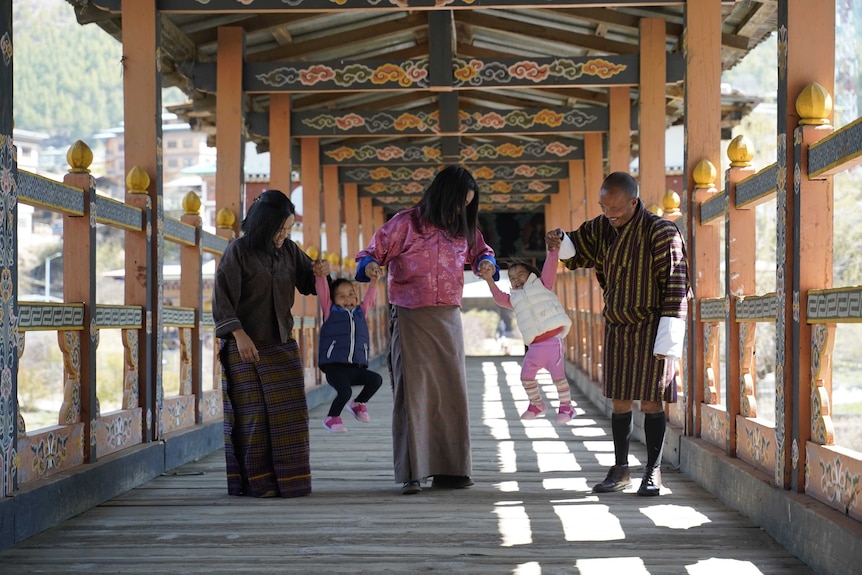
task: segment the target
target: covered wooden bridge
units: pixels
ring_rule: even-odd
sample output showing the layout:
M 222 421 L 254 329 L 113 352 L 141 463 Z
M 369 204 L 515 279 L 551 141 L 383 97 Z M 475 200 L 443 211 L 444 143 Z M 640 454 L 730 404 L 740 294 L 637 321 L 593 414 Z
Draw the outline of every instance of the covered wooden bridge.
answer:
M 833 177 L 851 169 L 862 151 L 859 121 L 834 126 L 836 1 L 830 0 L 523 1 L 518 0 L 69 0 L 81 24 L 97 24 L 123 44 L 126 196 L 115 200 L 100 193 L 89 170 L 93 155 L 85 141 L 69 149 L 69 172 L 62 185 L 17 169 L 12 132 L 13 0 L 0 0 L 0 183 L 4 213 L 0 249 L 0 549 L 0 563 L 22 572 L 238 572 L 259 562 L 262 571 L 368 571 L 499 573 L 604 572 L 694 573 L 728 565 L 754 573 L 855 573 L 862 562 L 862 454 L 843 446 L 832 420 L 831 358 L 837 328 L 862 319 L 862 286 L 833 286 L 833 218 Z M 250 502 L 228 499 L 220 476 L 221 394 L 204 334 L 212 329 L 202 268 L 234 238 L 244 211 L 242 156 L 247 139 L 271 153 L 270 188 L 288 190 L 297 178 L 303 187 L 303 244 L 350 276 L 352 256 L 391 212 L 415 202 L 440 165 L 462 162 L 481 182 L 485 234 L 496 249 L 509 238 L 498 222 L 572 229 L 598 213 L 598 190 L 604 174 L 637 165 L 643 200 L 677 222 L 687 235 L 696 299 L 689 323 L 687 351 L 665 452 L 671 492 L 653 510 L 627 498 L 594 500 L 587 486 L 607 463 L 590 438 L 608 435 L 601 381 L 601 296 L 589 272 L 560 272 L 559 292 L 575 323 L 568 342 L 569 378 L 581 391 L 584 416 L 565 429 L 520 424 L 501 360 L 470 360 L 479 488 L 404 502 L 389 483 L 384 406 L 361 451 L 314 431 L 315 494 L 306 501 Z M 215 200 L 219 212 L 214 232 L 201 220 L 199 197 L 187 196 L 180 220 L 164 216 L 161 87 L 182 87 L 189 101 L 171 109 L 207 135 L 218 150 Z M 753 151 L 745 136 L 721 143 L 755 100 L 721 93 L 721 74 L 774 31 L 778 33 L 777 156 L 762 170 L 751 168 Z M 18 302 L 17 205 L 35 205 L 64 215 L 64 291 L 62 303 Z M 57 426 L 31 429 L 17 405 L 27 333 L 56 330 L 65 368 Z M 106 227 L 124 230 L 126 290 L 122 304 L 102 302 L 96 290 L 98 232 Z M 758 412 L 755 349 L 757 324 L 775 326 L 775 413 Z M 327 393 L 315 368 L 316 301 L 297 303 L 297 338 L 304 352 L 309 403 L 316 406 Z M 100 332 L 120 332 L 124 348 L 122 381 L 107 382 L 96 368 Z M 665 131 L 682 123 L 687 143 L 679 190 L 669 187 L 665 162 Z M 163 266 L 167 242 L 181 246 L 180 306 L 164 305 Z M 164 329 L 177 329 L 181 348 L 178 393 L 165 394 Z M 754 244 L 775 245 L 775 284 L 765 291 L 756 289 Z M 775 202 L 775 236 L 757 237 L 754 207 Z M 124 402 L 119 410 L 100 412 L 99 388 L 121 384 Z M 386 350 L 385 322 L 381 313 L 372 320 L 378 360 Z M 725 531 L 704 530 L 702 518 L 726 518 Z M 664 512 L 689 528 L 668 535 Z M 131 525 L 141 530 L 134 541 L 121 539 Z M 35 535 L 92 508 L 56 531 Z M 507 252 L 532 249 L 525 237 Z M 422 527 L 423 515 L 433 526 L 433 540 Z

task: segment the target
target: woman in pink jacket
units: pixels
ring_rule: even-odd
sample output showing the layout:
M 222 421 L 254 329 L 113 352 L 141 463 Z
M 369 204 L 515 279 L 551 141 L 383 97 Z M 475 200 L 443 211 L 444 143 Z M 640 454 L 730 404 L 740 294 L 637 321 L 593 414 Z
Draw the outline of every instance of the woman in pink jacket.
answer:
M 390 366 L 394 392 L 393 439 L 395 478 L 402 486 L 402 494 L 421 493 L 421 482 L 433 477 L 433 487 L 462 488 L 473 485 L 463 334 L 460 313 L 466 263 L 476 272 L 491 268 L 500 277 L 493 250 L 486 244 L 478 227 L 479 189 L 472 175 L 465 168 L 450 166 L 439 172 L 416 207 L 398 212 L 374 234 L 367 248 L 357 253 L 357 281 L 366 281 L 382 266 L 388 266 L 388 294 L 391 305 L 390 322 Z

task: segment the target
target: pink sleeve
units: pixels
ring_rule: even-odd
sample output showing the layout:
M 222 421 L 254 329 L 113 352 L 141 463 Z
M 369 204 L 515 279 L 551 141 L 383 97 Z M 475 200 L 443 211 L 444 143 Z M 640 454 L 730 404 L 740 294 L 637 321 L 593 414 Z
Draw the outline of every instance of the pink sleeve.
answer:
M 510 295 L 506 293 L 499 289 L 497 285 L 493 283 L 489 283 L 489 287 L 491 291 L 494 301 L 500 306 L 509 309 L 513 309 L 511 301 Z
M 559 259 L 559 250 L 548 251 L 542 270 L 542 284 L 548 289 L 552 289 L 554 284 L 557 272 L 557 266 Z
M 372 280 L 369 285 L 360 306 L 363 313 L 367 316 L 369 310 L 374 307 L 376 296 L 376 280 Z
M 326 276 L 315 276 L 315 288 L 317 293 L 323 316 L 323 322 L 328 319 L 331 309 L 332 303 L 331 301 L 329 285 Z

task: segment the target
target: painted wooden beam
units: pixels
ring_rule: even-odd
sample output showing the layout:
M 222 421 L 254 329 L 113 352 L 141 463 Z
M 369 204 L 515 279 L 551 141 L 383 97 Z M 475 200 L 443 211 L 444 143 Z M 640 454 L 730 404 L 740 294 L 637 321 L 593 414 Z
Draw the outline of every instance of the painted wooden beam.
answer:
M 581 143 L 564 140 L 540 141 L 527 142 L 515 140 L 502 142 L 462 144 L 459 155 L 459 161 L 463 163 L 488 162 L 523 162 L 577 160 L 583 160 L 583 147 Z M 321 147 L 321 163 L 326 164 L 334 163 L 345 166 L 350 165 L 385 165 L 442 163 L 443 155 L 439 144 L 387 144 L 369 144 L 356 147 L 340 145 Z
M 437 172 L 437 168 L 425 164 L 413 166 L 399 166 L 390 168 L 384 166 L 372 168 L 360 167 L 345 167 L 339 168 L 339 180 L 345 183 L 401 183 L 418 182 L 426 185 L 430 184 Z M 556 164 L 520 164 L 514 163 L 508 164 L 482 165 L 468 166 L 477 182 L 504 180 L 508 181 L 537 179 L 541 180 L 562 179 L 568 177 L 568 164 L 564 160 Z
M 496 181 L 492 182 L 482 181 L 477 182 L 481 193 L 491 195 L 505 194 L 510 195 L 543 195 L 559 193 L 559 182 L 555 180 L 530 180 L 509 182 L 503 181 Z M 360 196 L 421 196 L 424 192 L 426 186 L 419 182 L 401 183 L 377 183 L 359 186 Z

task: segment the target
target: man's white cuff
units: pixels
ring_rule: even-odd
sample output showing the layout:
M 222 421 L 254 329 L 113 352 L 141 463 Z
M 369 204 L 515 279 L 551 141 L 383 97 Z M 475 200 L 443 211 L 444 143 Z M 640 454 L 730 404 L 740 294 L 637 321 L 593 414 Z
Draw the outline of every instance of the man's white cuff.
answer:
M 681 358 L 686 329 L 686 320 L 681 318 L 662 316 L 659 323 L 657 334 L 654 346 L 654 355 L 662 355 L 671 358 Z
M 574 245 L 570 237 L 564 231 L 559 251 L 559 259 L 564 260 L 569 259 L 575 256 L 576 252 Z

